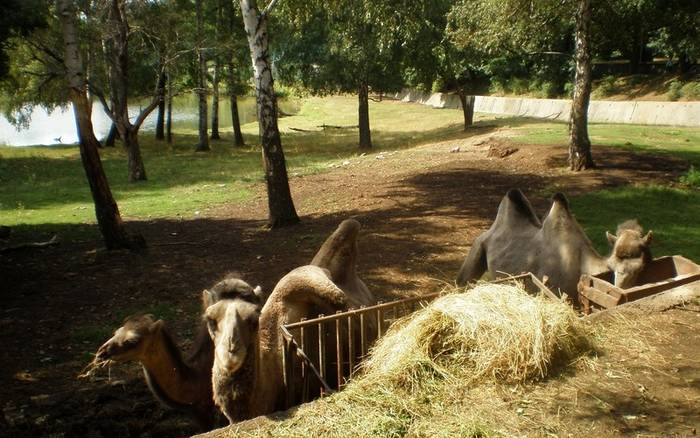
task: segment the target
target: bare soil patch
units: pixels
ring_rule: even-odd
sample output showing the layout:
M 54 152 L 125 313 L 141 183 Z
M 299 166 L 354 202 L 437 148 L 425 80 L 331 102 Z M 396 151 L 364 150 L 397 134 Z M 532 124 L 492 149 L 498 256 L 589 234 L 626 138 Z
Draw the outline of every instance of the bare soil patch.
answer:
M 0 288 L 3 304 L 0 314 L 0 340 L 3 346 L 3 359 L 0 363 L 0 404 L 4 414 L 0 419 L 0 436 L 31 436 L 53 434 L 64 436 L 188 435 L 196 431 L 189 419 L 156 403 L 144 385 L 139 366 L 113 366 L 110 380 L 84 381 L 75 378 L 102 340 L 100 330 L 116 328 L 124 315 L 160 307 L 168 316 L 167 323 L 187 346 L 191 340 L 199 316 L 199 293 L 230 271 L 238 271 L 250 282 L 271 291 L 278 279 L 295 267 L 309 262 L 324 239 L 344 219 L 355 216 L 361 223 L 359 274 L 374 292 L 386 298 L 436 291 L 443 282 L 452 282 L 472 240 L 488 226 L 505 191 L 518 186 L 531 196 L 537 210 L 544 211 L 549 202 L 537 193 L 559 190 L 572 195 L 633 182 L 670 181 L 686 169 L 683 161 L 596 146 L 596 157 L 605 167 L 573 175 L 564 169 L 566 148 L 560 147 L 516 144 L 518 150 L 504 158 L 488 157 L 489 147 L 509 148 L 506 132 L 475 130 L 452 140 L 394 152 L 373 153 L 338 163 L 327 172 L 291 179 L 291 188 L 303 223 L 283 230 L 265 231 L 266 201 L 262 185 L 251 202 L 214 208 L 195 220 L 162 219 L 130 222 L 130 226 L 143 234 L 151 247 L 146 254 L 104 253 L 99 241 L 65 242 L 58 246 L 0 255 Z M 664 323 L 658 327 L 670 340 L 686 342 L 687 336 Z M 697 367 L 688 362 L 688 373 L 693 373 L 697 390 Z M 652 377 L 660 381 L 671 378 L 660 372 Z M 683 322 L 697 331 L 697 319 Z

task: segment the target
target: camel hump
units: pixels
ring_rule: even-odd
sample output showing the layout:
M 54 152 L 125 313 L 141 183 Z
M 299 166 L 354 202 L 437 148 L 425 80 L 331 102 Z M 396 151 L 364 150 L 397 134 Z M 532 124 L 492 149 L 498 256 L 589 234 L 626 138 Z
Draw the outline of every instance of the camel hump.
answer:
M 560 192 L 558 192 L 553 195 L 552 199 L 552 203 L 558 205 L 562 208 L 569 212 L 569 202 L 565 195 Z
M 537 227 L 541 227 L 541 223 L 534 210 L 531 204 L 520 189 L 510 189 L 506 194 L 500 204 L 496 220 L 504 216 L 508 219 L 512 220 L 519 219 L 524 219 L 528 221 L 533 225 Z
M 350 276 L 355 274 L 357 258 L 357 247 L 356 242 L 361 226 L 359 222 L 353 219 L 345 219 L 338 227 L 326 240 L 310 263 L 311 265 L 320 267 L 326 269 L 330 272 L 330 279 L 336 283 L 342 283 Z
M 265 307 L 274 306 L 276 302 L 282 302 L 286 304 L 281 307 L 287 308 L 303 303 L 317 307 L 330 306 L 334 309 L 339 309 L 348 305 L 344 292 L 329 278 L 329 271 L 317 266 L 307 265 L 296 268 L 283 277 L 276 285 Z

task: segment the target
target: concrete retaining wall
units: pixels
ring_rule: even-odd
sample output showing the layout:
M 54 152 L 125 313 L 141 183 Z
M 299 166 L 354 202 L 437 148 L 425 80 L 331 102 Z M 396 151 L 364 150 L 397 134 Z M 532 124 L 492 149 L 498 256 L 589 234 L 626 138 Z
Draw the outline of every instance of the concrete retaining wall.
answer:
M 592 100 L 589 106 L 589 121 L 595 123 L 610 123 L 656 125 L 687 126 L 700 127 L 700 102 L 625 101 L 600 101 Z M 571 101 L 562 99 L 548 99 L 514 98 L 483 96 L 475 96 L 475 112 L 550 119 L 551 120 L 568 121 Z M 394 95 L 399 100 L 430 105 L 436 108 L 446 108 L 461 109 L 460 102 L 457 95 L 440 93 L 426 93 L 415 90 L 405 90 Z

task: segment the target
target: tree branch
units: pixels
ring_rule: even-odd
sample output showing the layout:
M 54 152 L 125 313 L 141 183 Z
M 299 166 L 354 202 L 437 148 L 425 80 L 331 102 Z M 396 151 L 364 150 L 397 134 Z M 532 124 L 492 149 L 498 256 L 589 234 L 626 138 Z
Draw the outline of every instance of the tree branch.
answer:
M 267 17 L 268 15 L 276 5 L 278 1 L 279 0 L 271 0 L 270 2 L 261 13 L 261 20 Z
M 117 123 L 114 116 L 102 90 L 89 81 L 88 80 L 88 85 L 90 92 L 94 95 L 98 97 L 98 99 L 102 105 L 103 110 L 113 123 Z

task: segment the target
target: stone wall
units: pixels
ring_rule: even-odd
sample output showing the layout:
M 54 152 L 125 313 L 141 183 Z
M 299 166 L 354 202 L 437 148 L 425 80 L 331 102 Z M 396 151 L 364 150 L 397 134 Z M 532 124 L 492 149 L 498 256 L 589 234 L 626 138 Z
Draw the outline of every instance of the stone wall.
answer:
M 700 127 L 700 102 L 629 101 L 600 101 L 592 100 L 589 106 L 589 121 L 593 123 L 610 123 L 656 125 L 687 126 Z M 563 121 L 568 121 L 571 101 L 562 99 L 545 99 L 475 96 L 475 112 L 539 118 Z M 396 94 L 395 98 L 404 101 L 430 105 L 436 108 L 446 108 L 461 109 L 458 95 L 439 93 L 426 93 L 415 90 L 405 90 Z

